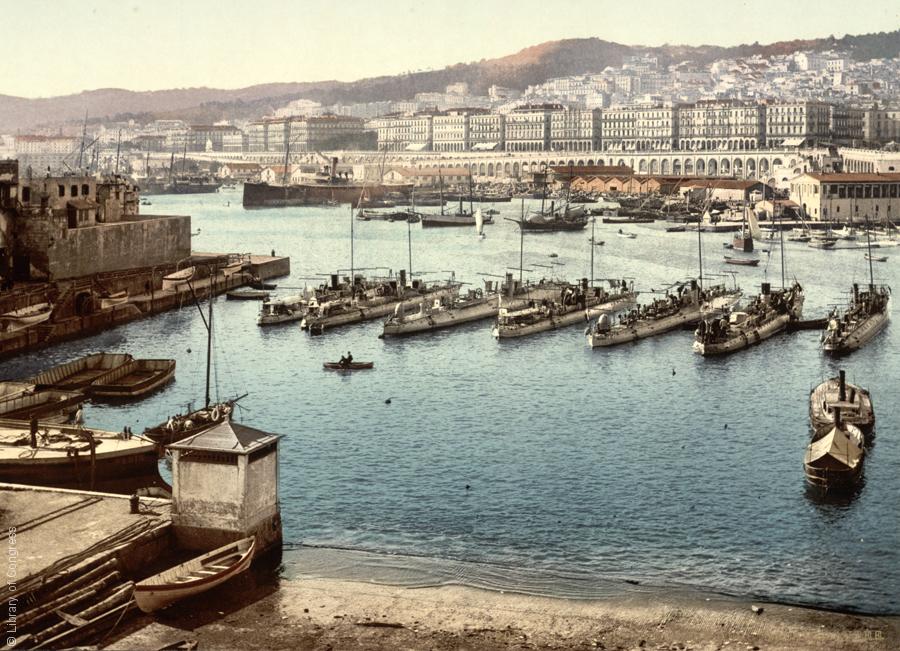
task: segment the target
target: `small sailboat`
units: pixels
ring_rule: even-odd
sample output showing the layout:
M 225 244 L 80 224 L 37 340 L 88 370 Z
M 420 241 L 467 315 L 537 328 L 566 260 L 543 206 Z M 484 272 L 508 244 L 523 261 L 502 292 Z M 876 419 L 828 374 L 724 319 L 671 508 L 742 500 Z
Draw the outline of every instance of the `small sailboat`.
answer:
M 484 220 L 481 208 L 475 211 L 475 227 L 476 233 L 479 239 L 485 239 L 484 230 Z
M 135 584 L 134 597 L 138 606 L 143 612 L 148 613 L 164 608 L 182 599 L 203 593 L 221 584 L 249 568 L 255 551 L 255 538 L 251 536 L 219 548 Z

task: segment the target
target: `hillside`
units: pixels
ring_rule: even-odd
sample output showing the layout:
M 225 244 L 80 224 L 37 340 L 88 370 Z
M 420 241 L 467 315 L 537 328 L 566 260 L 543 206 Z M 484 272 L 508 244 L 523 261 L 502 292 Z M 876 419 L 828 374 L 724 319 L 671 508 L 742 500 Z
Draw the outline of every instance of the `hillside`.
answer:
M 29 99 L 0 95 L 0 133 L 25 130 L 41 124 L 54 124 L 83 120 L 86 111 L 92 119 L 120 117 L 158 118 L 181 118 L 196 122 L 257 117 L 290 100 L 302 97 L 326 103 L 406 99 L 420 92 L 441 91 L 449 82 L 466 81 L 475 93 L 484 94 L 493 83 L 521 90 L 551 77 L 600 71 L 606 67 L 621 65 L 624 56 L 639 54 L 655 55 L 664 64 L 692 61 L 701 64 L 724 58 L 784 54 L 805 50 L 847 49 L 859 60 L 898 56 L 900 52 L 900 30 L 865 35 L 780 42 L 764 45 L 757 43 L 733 47 L 668 45 L 657 47 L 630 46 L 592 38 L 546 42 L 505 57 L 449 66 L 441 70 L 364 79 L 353 82 L 334 81 L 262 84 L 235 90 L 192 88 L 142 92 L 110 88 L 51 98 Z

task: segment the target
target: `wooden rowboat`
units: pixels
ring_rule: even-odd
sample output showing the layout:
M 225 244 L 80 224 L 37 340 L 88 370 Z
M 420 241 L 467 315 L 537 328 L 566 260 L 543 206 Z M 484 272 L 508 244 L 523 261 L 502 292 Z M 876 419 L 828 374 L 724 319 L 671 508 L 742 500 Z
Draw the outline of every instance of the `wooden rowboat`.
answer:
M 323 369 L 328 370 L 340 370 L 344 371 L 353 370 L 359 370 L 374 369 L 374 362 L 353 362 L 349 364 L 343 364 L 339 362 L 325 362 L 323 365 Z
M 228 300 L 268 300 L 270 295 L 266 290 L 236 290 L 227 292 L 226 296 Z
M 759 263 L 759 259 L 743 258 L 736 258 L 725 256 L 724 259 L 727 264 L 747 266 L 757 266 Z
M 134 589 L 135 602 L 142 611 L 148 613 L 164 608 L 182 599 L 200 594 L 221 584 L 244 571 L 251 565 L 255 548 L 255 537 L 251 536 L 219 548 L 137 583 Z

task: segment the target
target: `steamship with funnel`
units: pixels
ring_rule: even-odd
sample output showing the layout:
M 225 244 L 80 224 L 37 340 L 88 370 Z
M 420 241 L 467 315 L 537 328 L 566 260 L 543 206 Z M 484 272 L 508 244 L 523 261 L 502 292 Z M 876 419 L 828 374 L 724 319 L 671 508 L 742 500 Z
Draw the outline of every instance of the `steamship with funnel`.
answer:
M 337 157 L 332 157 L 328 166 L 324 167 L 307 181 L 291 184 L 286 174 L 281 184 L 271 184 L 261 181 L 243 183 L 243 207 L 248 208 L 301 206 L 341 203 L 350 203 L 354 208 L 358 206 L 361 200 L 370 201 L 383 198 L 386 194 L 399 192 L 407 195 L 413 186 L 406 184 L 391 184 L 367 182 L 354 179 L 350 172 L 337 172 Z

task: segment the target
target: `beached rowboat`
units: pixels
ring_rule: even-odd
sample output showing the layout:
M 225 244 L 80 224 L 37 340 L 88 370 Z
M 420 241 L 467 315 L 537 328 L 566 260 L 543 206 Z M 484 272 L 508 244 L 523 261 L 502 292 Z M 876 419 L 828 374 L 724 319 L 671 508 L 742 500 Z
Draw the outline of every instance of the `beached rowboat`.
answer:
M 219 585 L 246 570 L 252 562 L 255 549 L 255 538 L 251 536 L 224 546 L 137 583 L 134 589 L 134 598 L 139 608 L 144 612 L 149 613 L 166 607 L 182 599 L 203 593 Z

